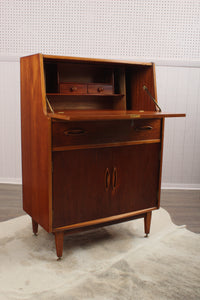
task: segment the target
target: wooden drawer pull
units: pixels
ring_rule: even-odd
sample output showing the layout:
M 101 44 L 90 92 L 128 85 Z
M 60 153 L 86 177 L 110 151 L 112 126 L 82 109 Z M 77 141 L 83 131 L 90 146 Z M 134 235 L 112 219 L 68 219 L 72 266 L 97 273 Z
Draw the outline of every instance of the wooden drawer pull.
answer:
M 73 92 L 77 91 L 77 87 L 71 87 L 70 91 L 71 90 Z
M 115 168 L 113 169 L 112 184 L 112 189 L 115 190 L 116 189 L 117 179 L 117 169 Z
M 104 88 L 103 87 L 99 87 L 98 90 L 98 92 L 103 92 L 104 90 Z
M 151 126 L 142 126 L 134 129 L 137 131 L 143 131 L 147 130 L 151 130 L 154 128 Z
M 105 172 L 105 190 L 108 191 L 110 184 L 110 173 L 108 167 Z
M 63 134 L 68 135 L 83 135 L 87 133 L 88 132 L 83 129 L 70 129 L 63 132 L 65 133 Z

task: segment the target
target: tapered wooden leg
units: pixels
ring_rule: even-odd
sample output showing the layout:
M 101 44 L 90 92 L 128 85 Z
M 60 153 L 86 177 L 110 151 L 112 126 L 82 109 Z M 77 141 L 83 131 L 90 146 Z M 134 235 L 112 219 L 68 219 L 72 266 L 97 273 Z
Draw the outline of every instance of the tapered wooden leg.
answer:
M 144 227 L 146 236 L 147 238 L 150 231 L 151 220 L 152 212 L 151 211 L 147 213 L 146 214 L 144 218 Z
M 56 248 L 58 259 L 61 259 L 63 251 L 63 244 L 64 236 L 64 232 L 56 232 L 55 235 L 55 240 Z
M 32 220 L 32 227 L 34 235 L 37 235 L 38 231 L 38 223 L 37 222 L 33 220 L 33 217 Z

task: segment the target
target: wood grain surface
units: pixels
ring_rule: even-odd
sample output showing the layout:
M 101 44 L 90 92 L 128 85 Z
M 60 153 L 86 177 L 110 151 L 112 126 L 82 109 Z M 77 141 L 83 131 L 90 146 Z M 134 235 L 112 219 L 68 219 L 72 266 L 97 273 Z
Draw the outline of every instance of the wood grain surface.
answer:
M 41 225 L 49 232 L 51 229 L 51 192 L 52 188 L 51 179 L 51 123 L 45 114 L 46 104 L 44 90 L 44 76 L 42 66 L 41 55 L 34 55 L 30 57 L 21 58 L 21 124 L 22 146 L 22 158 L 23 190 L 23 207 L 26 212 L 33 217 L 34 221 L 39 223 Z

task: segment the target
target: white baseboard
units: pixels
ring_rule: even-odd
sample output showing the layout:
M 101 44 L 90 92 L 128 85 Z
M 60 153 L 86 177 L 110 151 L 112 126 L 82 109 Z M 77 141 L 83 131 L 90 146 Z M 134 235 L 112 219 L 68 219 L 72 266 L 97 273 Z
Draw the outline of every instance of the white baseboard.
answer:
M 20 178 L 0 178 L 0 184 L 22 184 L 22 179 Z
M 200 190 L 200 184 L 189 184 L 173 183 L 162 183 L 161 188 L 162 189 L 180 190 Z

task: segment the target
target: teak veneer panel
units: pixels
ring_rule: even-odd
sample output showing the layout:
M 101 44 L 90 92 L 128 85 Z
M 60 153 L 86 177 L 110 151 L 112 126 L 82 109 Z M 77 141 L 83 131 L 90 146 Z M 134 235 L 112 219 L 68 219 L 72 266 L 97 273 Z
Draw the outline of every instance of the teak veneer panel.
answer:
M 54 188 L 53 195 L 53 227 L 55 228 L 111 216 L 133 211 L 148 209 L 150 207 L 156 207 L 158 203 L 157 193 L 159 180 L 159 166 L 160 144 L 148 144 L 144 145 L 128 146 L 127 147 L 99 149 L 91 149 L 56 152 L 53 155 L 53 184 Z M 110 181 L 108 189 L 106 186 L 106 170 L 109 171 Z M 116 169 L 116 188 L 113 187 L 113 173 L 115 167 Z
M 83 122 L 52 122 L 52 134 L 53 138 L 52 143 L 53 148 L 55 147 L 75 145 L 100 144 L 130 141 L 147 140 L 156 139 L 160 139 L 161 120 L 157 119 L 146 119 L 142 120 L 123 120 L 115 121 Z
M 147 86 L 149 90 L 153 97 L 157 100 L 156 88 L 155 75 L 155 68 L 153 63 L 151 66 L 147 66 L 144 68 L 135 67 L 135 72 L 133 72 L 131 68 L 129 69 L 128 70 L 126 78 L 129 98 L 128 99 L 127 104 L 129 109 L 133 110 L 156 111 L 155 106 L 153 102 L 150 98 L 148 94 L 143 90 L 143 85 Z
M 128 221 L 140 218 L 145 218 L 145 217 L 147 213 L 157 209 L 157 207 L 150 207 L 152 208 L 132 212 L 113 216 L 99 219 L 93 220 L 86 222 L 78 223 L 61 227 L 57 227 L 53 230 L 54 234 L 55 232 L 64 231 L 65 234 L 69 234 L 91 229 L 97 228 L 99 227 L 111 225 L 120 223 L 126 221 Z
M 42 68 L 43 64 L 42 55 L 32 55 L 34 56 L 26 57 L 21 59 L 21 79 L 21 123 L 22 145 L 22 150 L 23 198 L 23 208 L 35 221 L 45 228 L 48 232 L 51 231 L 51 192 L 52 188 L 51 173 L 51 120 L 45 114 L 45 102 L 44 77 Z

